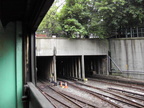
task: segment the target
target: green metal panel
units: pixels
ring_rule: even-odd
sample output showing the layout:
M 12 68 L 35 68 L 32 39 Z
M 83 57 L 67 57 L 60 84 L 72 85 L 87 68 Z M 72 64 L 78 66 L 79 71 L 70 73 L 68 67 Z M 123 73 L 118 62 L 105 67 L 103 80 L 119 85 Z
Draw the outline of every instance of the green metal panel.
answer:
M 22 79 L 22 24 L 19 22 L 17 22 L 16 25 L 16 86 L 17 100 L 17 108 L 22 108 L 22 100 L 21 102 L 22 94 L 22 82 L 23 84 Z
M 17 47 L 16 40 L 19 41 L 16 37 L 16 27 L 17 29 L 16 23 L 9 23 L 5 28 L 3 31 L 0 26 L 0 108 L 21 108 L 22 106 L 21 102 L 19 100 L 22 94 L 22 65 L 21 53 L 18 53 L 22 51 L 20 50 L 16 51 L 18 50 L 16 49 L 20 47 Z M 20 46 L 21 48 L 21 45 Z

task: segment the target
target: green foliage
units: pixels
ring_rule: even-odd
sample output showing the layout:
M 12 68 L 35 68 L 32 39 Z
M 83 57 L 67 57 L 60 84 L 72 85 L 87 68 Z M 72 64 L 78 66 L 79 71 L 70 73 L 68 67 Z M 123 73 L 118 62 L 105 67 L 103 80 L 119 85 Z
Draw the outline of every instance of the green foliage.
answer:
M 62 33 L 62 35 L 67 37 L 74 38 L 75 38 L 77 32 L 78 34 L 79 32 L 80 36 L 88 36 L 91 34 L 98 36 L 101 38 L 105 38 L 113 35 L 113 31 L 119 31 L 124 28 L 135 27 L 143 25 L 144 19 L 144 11 L 143 0 L 65 0 L 65 4 L 61 10 L 60 12 L 57 12 L 58 7 L 54 4 L 52 8 L 49 10 L 40 26 L 39 25 L 39 30 L 44 30 L 48 32 L 49 34 L 58 33 L 58 34 Z
M 39 32 L 44 31 L 45 31 L 48 36 L 52 36 L 52 34 L 59 34 L 62 30 L 62 29 L 58 21 L 57 11 L 59 7 L 56 5 L 57 1 L 55 1 L 53 5 L 50 9 L 45 16 L 43 20 L 39 26 L 37 31 Z
M 90 13 L 88 9 L 87 10 L 87 5 L 89 1 L 90 0 L 66 0 L 66 4 L 63 7 L 59 15 L 59 21 L 61 24 L 63 31 L 65 32 L 68 37 L 75 37 L 75 33 L 79 33 L 81 35 L 87 35 L 88 33 L 87 27 L 86 26 L 88 25 L 88 21 L 90 18 Z
M 99 24 L 100 28 L 104 28 L 105 32 L 104 31 L 105 36 L 109 36 L 112 35 L 112 31 L 116 30 L 120 31 L 119 30 L 123 28 L 136 27 L 142 25 L 144 20 L 144 12 L 142 0 L 130 0 L 132 1 L 126 0 L 97 0 L 96 4 L 95 2 L 95 7 L 96 7 L 98 11 L 97 14 L 97 20 L 99 20 Z

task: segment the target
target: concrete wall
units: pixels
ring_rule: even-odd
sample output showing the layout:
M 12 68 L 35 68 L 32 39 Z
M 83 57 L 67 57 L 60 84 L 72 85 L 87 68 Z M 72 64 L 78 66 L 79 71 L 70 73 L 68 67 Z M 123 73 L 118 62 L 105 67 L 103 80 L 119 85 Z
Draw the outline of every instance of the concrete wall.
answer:
M 115 63 L 123 72 L 123 74 L 119 74 L 127 77 L 140 79 L 144 79 L 144 38 L 118 39 L 103 40 L 97 39 L 62 39 L 55 38 L 51 39 L 37 39 L 36 42 L 37 51 L 36 55 L 39 56 L 51 56 L 55 54 L 58 56 L 66 56 L 73 55 L 71 56 L 80 55 L 91 55 L 89 56 L 98 55 L 108 55 L 108 51 L 112 52 L 111 53 L 111 57 L 112 59 Z M 118 72 L 118 68 L 115 66 L 113 62 L 111 62 L 111 70 L 112 68 L 114 73 L 114 71 Z M 118 74 L 120 73 L 115 73 Z
M 73 55 L 71 56 L 78 55 L 107 55 L 108 53 L 109 45 L 107 40 L 93 39 L 62 39 L 54 38 L 52 39 L 36 39 L 36 55 L 39 56 L 51 56 L 55 53 L 58 56 L 65 55 L 69 56 L 67 55 Z
M 133 78 L 144 79 L 144 74 L 143 76 L 144 68 L 144 38 L 138 38 L 136 39 L 111 39 L 110 42 L 110 46 L 111 56 L 112 58 L 115 62 L 120 68 L 120 69 L 125 72 L 124 73 L 123 75 L 127 77 Z M 115 66 L 113 65 L 112 64 L 112 68 L 116 70 L 117 70 Z

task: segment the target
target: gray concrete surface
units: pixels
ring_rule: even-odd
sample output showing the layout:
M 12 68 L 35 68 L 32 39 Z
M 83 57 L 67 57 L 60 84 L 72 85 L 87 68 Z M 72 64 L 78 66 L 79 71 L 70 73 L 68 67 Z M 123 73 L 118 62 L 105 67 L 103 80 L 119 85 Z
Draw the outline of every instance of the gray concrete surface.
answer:
M 140 38 L 137 38 L 133 39 L 112 39 L 110 40 L 110 44 L 111 58 L 113 59 L 123 72 L 123 75 L 127 77 L 140 79 L 144 79 L 144 38 L 138 39 Z M 113 65 L 112 64 L 112 68 L 116 70 L 116 67 Z
M 108 45 L 109 45 L 107 40 L 93 39 L 60 39 L 56 38 L 46 39 L 38 39 L 40 38 L 36 39 L 36 56 L 51 56 L 55 54 L 57 55 L 55 56 L 72 55 L 72 56 L 79 55 L 107 55 L 108 53 L 108 49 L 109 49 Z
M 112 60 L 116 63 L 116 64 L 123 72 L 123 74 L 116 73 L 116 75 L 122 75 L 126 77 L 140 79 L 144 80 L 144 38 L 139 38 L 119 39 L 114 39 L 106 40 L 108 39 L 103 40 L 99 39 L 77 39 L 51 38 L 50 39 L 46 38 L 47 39 L 36 39 L 36 55 L 39 56 L 54 56 L 52 55 L 61 56 L 87 56 L 87 55 L 91 56 L 104 55 L 108 55 L 108 51 L 110 51 Z M 111 64 L 112 62 L 111 69 L 113 69 L 113 72 L 118 70 L 112 61 Z

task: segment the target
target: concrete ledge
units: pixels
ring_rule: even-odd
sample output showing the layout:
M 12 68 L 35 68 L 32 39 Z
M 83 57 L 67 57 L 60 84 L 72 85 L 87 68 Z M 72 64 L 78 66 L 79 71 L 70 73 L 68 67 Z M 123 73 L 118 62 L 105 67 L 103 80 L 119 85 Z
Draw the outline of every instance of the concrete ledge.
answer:
M 30 90 L 30 108 L 55 108 L 53 106 L 42 94 L 35 86 L 33 83 L 29 82 L 28 81 L 28 85 Z

